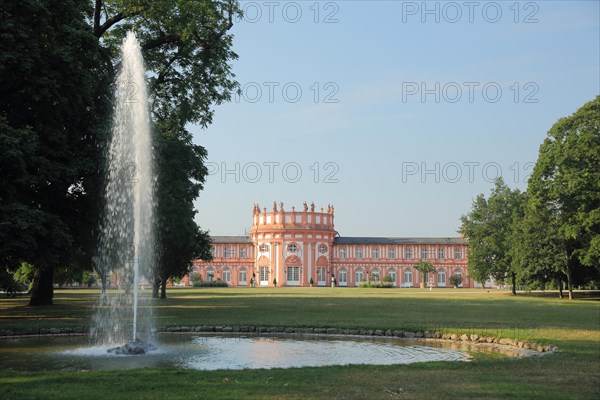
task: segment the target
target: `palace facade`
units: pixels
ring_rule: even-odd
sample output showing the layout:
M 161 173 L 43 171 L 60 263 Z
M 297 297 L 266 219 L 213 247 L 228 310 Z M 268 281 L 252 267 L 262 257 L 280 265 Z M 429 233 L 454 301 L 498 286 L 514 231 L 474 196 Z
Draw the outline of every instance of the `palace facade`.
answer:
M 334 228 L 334 208 L 331 204 L 325 209 L 315 210 L 315 206 L 304 203 L 302 209 L 284 210 L 284 205 L 274 203 L 271 212 L 255 203 L 252 216 L 253 224 L 248 236 L 214 236 L 212 244 L 212 261 L 206 262 L 199 260 L 194 261 L 191 273 L 181 282 L 190 286 L 194 280 L 212 281 L 217 280 L 225 281 L 231 286 L 310 286 L 330 286 L 334 280 L 336 285 L 343 287 L 358 286 L 362 281 L 378 282 L 387 277 L 395 287 L 402 288 L 419 287 L 424 277 L 413 266 L 420 260 L 431 261 L 436 271 L 425 277 L 428 286 L 439 287 L 451 287 L 450 276 L 459 275 L 463 278 L 462 287 L 478 286 L 468 276 L 466 240 L 460 237 L 446 238 L 360 237 L 342 237 Z

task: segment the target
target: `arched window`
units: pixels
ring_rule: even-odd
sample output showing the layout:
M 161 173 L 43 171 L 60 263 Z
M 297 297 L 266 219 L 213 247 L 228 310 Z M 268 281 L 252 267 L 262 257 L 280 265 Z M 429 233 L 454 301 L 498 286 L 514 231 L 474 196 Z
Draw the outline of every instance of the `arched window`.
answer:
M 347 270 L 344 268 L 343 268 L 338 271 L 338 285 L 341 286 L 347 286 Z
M 240 269 L 238 272 L 238 285 L 247 285 L 247 273 L 246 269 Z
M 461 287 L 463 286 L 463 281 L 462 270 L 458 269 L 456 269 L 453 274 L 455 276 L 457 276 L 461 278 L 461 280 L 459 284 L 456 286 Z
M 231 282 L 231 272 L 229 268 L 225 269 L 224 268 L 222 275 L 222 280 L 228 284 L 232 283 Z
M 440 268 L 437 272 L 437 286 L 440 287 L 445 287 L 446 285 L 446 271 Z
M 388 275 L 390 279 L 393 286 L 396 286 L 396 271 L 393 269 L 389 269 L 387 273 L 387 277 Z
M 404 272 L 404 286 L 407 287 L 412 287 L 413 285 L 413 273 L 412 269 L 406 269 Z
M 206 270 L 206 281 L 210 281 L 208 282 L 214 281 L 214 270 L 211 268 L 210 268 Z
M 374 282 L 380 282 L 380 270 L 377 268 L 373 268 L 371 272 L 371 281 Z
M 363 280 L 364 278 L 364 275 L 362 269 L 357 269 L 355 272 L 355 283 L 358 287 Z

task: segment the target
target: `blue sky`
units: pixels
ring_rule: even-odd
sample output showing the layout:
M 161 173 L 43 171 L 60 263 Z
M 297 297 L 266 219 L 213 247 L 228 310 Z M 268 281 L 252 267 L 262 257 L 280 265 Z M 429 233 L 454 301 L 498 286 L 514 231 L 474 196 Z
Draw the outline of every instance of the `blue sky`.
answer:
M 335 206 L 337 231 L 343 236 L 456 236 L 460 216 L 468 212 L 476 195 L 489 192 L 494 178 L 500 174 L 510 186 L 525 189 L 527 177 L 537 158 L 538 149 L 551 125 L 600 93 L 600 9 L 598 1 L 405 2 L 401 1 L 241 1 L 247 18 L 234 26 L 234 49 L 240 57 L 232 66 L 242 87 L 242 95 L 216 108 L 214 123 L 206 130 L 191 126 L 195 142 L 207 147 L 210 176 L 197 202 L 197 222 L 214 235 L 241 235 L 250 227 L 252 206 L 256 202 L 270 210 L 273 201 L 283 201 L 286 209 L 314 201 L 317 207 Z

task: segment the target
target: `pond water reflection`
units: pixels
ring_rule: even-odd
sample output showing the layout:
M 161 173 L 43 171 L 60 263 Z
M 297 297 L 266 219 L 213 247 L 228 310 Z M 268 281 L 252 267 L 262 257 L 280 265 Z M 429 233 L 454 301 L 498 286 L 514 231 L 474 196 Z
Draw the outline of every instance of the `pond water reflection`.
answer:
M 331 338 L 303 337 L 225 336 L 204 336 L 192 334 L 168 334 L 159 336 L 157 342 L 158 350 L 139 356 L 127 356 L 108 354 L 105 347 L 89 347 L 86 338 L 74 336 L 55 336 L 0 339 L 0 368 L 20 370 L 117 370 L 121 369 L 173 367 L 202 370 L 231 369 L 283 368 L 356 364 L 388 365 L 430 361 L 466 361 L 470 358 L 466 352 L 443 347 L 443 344 L 431 342 L 408 342 L 396 339 Z

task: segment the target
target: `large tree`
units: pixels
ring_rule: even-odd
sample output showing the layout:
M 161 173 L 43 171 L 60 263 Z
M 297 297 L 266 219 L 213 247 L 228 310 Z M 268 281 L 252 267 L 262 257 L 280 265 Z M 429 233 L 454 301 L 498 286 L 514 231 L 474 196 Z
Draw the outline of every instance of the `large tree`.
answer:
M 119 65 L 119 46 L 127 31 L 134 30 L 142 44 L 150 85 L 150 106 L 157 135 L 176 135 L 171 139 L 193 150 L 202 165 L 204 154 L 192 148 L 185 126 L 191 122 L 206 127 L 211 123 L 215 105 L 228 100 L 237 87 L 229 62 L 238 56 L 231 50 L 232 36 L 229 32 L 235 17 L 241 13 L 235 0 L 178 1 L 166 0 L 65 0 L 25 0 L 18 2 L 2 2 L 0 33 L 1 48 L 0 76 L 3 86 L 0 101 L 0 144 L 2 152 L 0 171 L 8 179 L 0 184 L 0 261 L 5 271 L 14 271 L 24 260 L 34 267 L 31 305 L 51 304 L 54 273 L 59 266 L 63 270 L 90 268 L 101 206 L 102 145 L 106 143 L 106 124 L 111 120 L 107 94 Z M 161 199 L 169 190 L 159 187 L 159 202 L 168 201 L 170 209 L 178 208 L 193 224 L 193 198 L 186 196 Z M 179 182 L 185 192 L 197 194 L 197 172 L 182 171 L 189 179 Z M 185 230 L 187 244 L 197 238 L 204 249 L 208 247 L 208 236 L 194 227 Z M 160 157 L 157 170 L 171 167 Z M 189 256 L 203 254 L 203 250 L 183 252 Z M 177 252 L 166 250 L 162 249 L 164 257 Z
M 532 244 L 529 248 L 525 247 L 521 249 L 523 260 L 530 262 L 536 258 L 542 259 L 537 267 L 542 267 L 547 271 L 560 273 L 566 281 L 570 299 L 573 298 L 574 277 L 581 283 L 598 273 L 600 260 L 600 95 L 586 104 L 569 117 L 562 118 L 551 127 L 546 138 L 540 147 L 538 159 L 528 183 L 528 203 L 523 228 L 524 240 Z
M 468 255 L 469 273 L 477 282 L 485 282 L 490 276 L 499 282 L 504 282 L 509 278 L 512 285 L 512 293 L 516 295 L 516 280 L 517 272 L 513 244 L 517 231 L 517 224 L 522 219 L 525 196 L 518 189 L 512 190 L 503 182 L 502 178 L 498 178 L 495 182 L 495 186 L 487 199 L 482 193 L 474 200 L 471 211 L 465 216 L 461 216 L 462 226 L 462 233 L 469 241 Z
M 56 268 L 89 264 L 98 208 L 96 192 L 100 157 L 99 144 L 102 140 L 108 103 L 107 76 L 103 69 L 98 44 L 86 21 L 91 11 L 90 3 L 74 0 L 57 1 L 47 0 L 25 0 L 17 2 L 1 2 L 0 9 L 2 20 L 0 27 L 0 79 L 3 88 L 0 97 L 0 171 L 3 177 L 0 184 L 0 266 L 13 273 L 24 261 L 32 265 L 33 284 L 30 305 L 52 304 L 54 272 Z
M 192 144 L 192 136 L 184 132 L 173 132 L 163 129 L 164 134 L 159 137 L 159 150 L 158 161 L 160 166 L 158 180 L 159 184 L 158 227 L 158 240 L 159 246 L 157 253 L 160 266 L 155 272 L 153 297 L 158 297 L 158 288 L 161 288 L 160 298 L 166 298 L 167 280 L 173 277 L 180 277 L 188 273 L 193 260 L 199 258 L 207 261 L 211 259 L 210 244 L 210 238 L 207 232 L 201 230 L 194 221 L 196 211 L 193 206 L 193 201 L 202 189 L 207 172 L 206 168 L 203 162 L 207 152 L 203 147 Z

